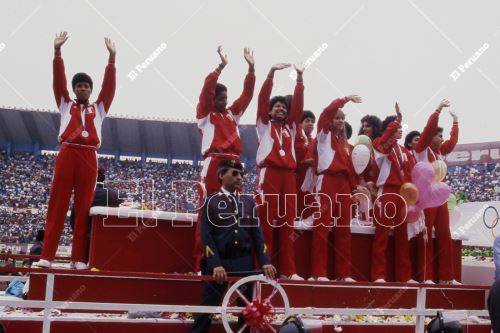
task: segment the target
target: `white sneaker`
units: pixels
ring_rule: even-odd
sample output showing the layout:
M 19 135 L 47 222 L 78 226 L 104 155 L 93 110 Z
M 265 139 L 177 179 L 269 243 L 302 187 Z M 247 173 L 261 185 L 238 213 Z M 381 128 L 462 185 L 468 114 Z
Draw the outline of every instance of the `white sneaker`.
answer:
M 422 283 L 426 284 L 433 285 L 436 283 L 434 281 L 430 280 L 426 280 Z
M 319 277 L 318 276 L 317 281 L 326 282 L 330 281 L 330 279 L 326 277 Z
M 455 285 L 462 285 L 462 284 L 454 279 L 452 280 L 440 280 L 439 282 L 440 284 Z
M 47 260 L 41 259 L 38 261 L 33 263 L 32 265 L 33 267 L 46 268 L 51 268 L 52 266 L 52 262 Z
M 316 278 L 312 277 L 311 277 L 306 280 L 308 281 L 316 281 Z
M 72 269 L 81 270 L 85 270 L 89 269 L 88 265 L 86 263 L 80 262 L 71 262 L 70 264 L 70 268 Z
M 289 276 L 285 275 L 281 275 L 280 278 L 285 279 L 300 281 L 298 280 L 304 280 L 304 278 L 303 278 L 297 274 L 295 274 L 297 273 L 293 274 Z
M 357 281 L 350 277 L 344 277 L 346 278 L 339 279 L 339 281 L 344 282 L 355 282 Z
M 413 279 L 408 279 L 410 280 L 406 281 L 406 283 L 417 284 L 418 282 Z
M 382 278 L 380 278 L 375 280 L 372 282 L 379 283 L 386 283 L 386 280 Z

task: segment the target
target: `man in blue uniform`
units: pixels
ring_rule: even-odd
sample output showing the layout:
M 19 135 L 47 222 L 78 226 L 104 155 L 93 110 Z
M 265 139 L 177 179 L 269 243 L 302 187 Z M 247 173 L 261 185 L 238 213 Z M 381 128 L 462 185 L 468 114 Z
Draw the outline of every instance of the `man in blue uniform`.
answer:
M 266 277 L 274 279 L 277 273 L 275 267 L 271 265 L 263 238 L 261 228 L 256 217 L 255 202 L 252 196 L 240 195 L 236 190 L 242 187 L 243 168 L 240 162 L 233 160 L 223 160 L 219 165 L 217 175 L 222 185 L 220 192 L 208 197 L 202 211 L 200 230 L 203 253 L 201 266 L 203 275 L 212 275 L 216 282 L 204 282 L 203 291 L 203 299 L 201 305 L 210 306 L 220 305 L 222 299 L 227 286 L 226 282 L 228 274 L 239 276 L 244 276 L 255 270 L 254 259 L 254 254 Z M 196 318 L 191 332 L 207 332 L 211 321 L 210 314 L 201 314 Z M 252 288 L 247 288 L 241 291 L 247 299 L 252 300 Z

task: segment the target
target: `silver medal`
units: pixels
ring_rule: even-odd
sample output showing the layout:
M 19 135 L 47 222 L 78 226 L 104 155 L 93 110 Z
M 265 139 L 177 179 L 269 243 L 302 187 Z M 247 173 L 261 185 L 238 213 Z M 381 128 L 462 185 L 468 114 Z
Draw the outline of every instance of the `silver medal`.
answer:
M 85 130 L 84 129 L 81 133 L 81 135 L 85 138 L 87 138 L 89 135 L 89 133 Z
M 284 157 L 285 155 L 285 151 L 282 149 L 280 149 L 279 152 L 280 156 Z

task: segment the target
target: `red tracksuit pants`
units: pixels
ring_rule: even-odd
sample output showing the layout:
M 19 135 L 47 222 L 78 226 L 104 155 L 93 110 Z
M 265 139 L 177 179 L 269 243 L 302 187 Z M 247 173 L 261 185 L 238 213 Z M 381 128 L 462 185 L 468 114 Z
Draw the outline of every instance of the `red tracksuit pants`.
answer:
M 87 262 L 87 248 L 88 220 L 89 212 L 93 199 L 97 176 L 97 158 L 95 148 L 82 146 L 71 145 L 63 143 L 55 162 L 55 168 L 51 186 L 45 231 L 44 244 L 41 256 L 42 259 L 52 261 L 55 257 L 60 237 L 62 233 L 69 206 L 71 195 L 74 189 L 74 202 L 75 212 L 74 229 L 72 247 L 71 260 L 75 262 Z
M 335 263 L 335 278 L 341 278 L 352 277 L 351 252 L 351 232 L 350 228 L 351 214 L 351 187 L 347 177 L 343 174 L 324 174 L 318 176 L 316 187 L 317 197 L 320 203 L 320 217 L 314 220 L 314 226 L 312 240 L 311 277 L 327 277 L 329 233 L 329 226 L 334 226 L 333 236 L 334 236 L 333 244 Z
M 239 156 L 228 154 L 214 154 L 204 159 L 203 168 L 198 181 L 199 207 L 200 207 L 197 220 L 195 227 L 195 237 L 194 246 L 192 254 L 194 259 L 194 271 L 197 272 L 201 270 L 200 263 L 201 265 L 202 251 L 200 230 L 201 218 L 201 208 L 203 205 L 206 198 L 211 194 L 219 192 L 221 188 L 221 184 L 218 179 L 217 172 L 219 164 L 222 160 L 226 160 L 231 159 L 239 161 Z
M 306 219 L 310 217 L 315 211 L 315 209 L 311 207 L 315 202 L 314 196 L 309 192 L 302 192 L 301 188 L 304 181 L 307 170 L 307 168 L 297 168 L 296 173 L 296 184 L 297 190 L 296 188 L 297 198 L 297 212 L 296 216 L 300 219 Z
M 259 220 L 263 231 L 264 240 L 270 255 L 272 259 L 278 258 L 280 275 L 291 275 L 296 273 L 294 242 L 294 222 L 296 210 L 296 184 L 295 171 L 271 167 L 264 167 L 259 170 L 258 186 L 257 190 L 258 194 L 257 199 Z M 274 230 L 277 230 L 279 237 L 279 246 L 274 246 L 273 241 Z
M 433 271 L 435 259 L 439 262 L 437 280 L 452 280 L 454 276 L 453 245 L 451 237 L 449 213 L 447 203 L 438 207 L 430 208 L 424 210 L 426 227 L 428 236 L 428 240 L 426 243 L 422 235 L 418 237 L 418 250 L 420 261 L 421 276 L 426 280 L 433 280 L 434 273 Z M 434 227 L 435 236 L 437 243 L 437 249 L 434 249 L 434 242 L 432 236 L 432 231 Z
M 397 195 L 386 195 L 389 194 L 399 194 L 399 187 L 387 187 L 383 188 L 383 195 L 379 196 L 374 205 L 374 217 L 375 233 L 372 246 L 371 263 L 371 276 L 372 280 L 381 279 L 387 279 L 387 247 L 390 230 L 392 229 L 395 242 L 395 258 L 389 258 L 394 261 L 395 273 L 395 280 L 398 282 L 405 282 L 411 279 L 411 272 L 410 249 L 407 231 L 407 223 L 401 220 L 401 212 L 405 205 L 404 201 Z

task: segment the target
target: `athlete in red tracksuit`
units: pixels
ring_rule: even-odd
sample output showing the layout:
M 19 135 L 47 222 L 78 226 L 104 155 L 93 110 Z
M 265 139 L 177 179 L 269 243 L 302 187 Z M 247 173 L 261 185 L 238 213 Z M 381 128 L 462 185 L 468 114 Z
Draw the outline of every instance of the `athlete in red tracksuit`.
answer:
M 297 214 L 296 216 L 303 220 L 308 218 L 314 213 L 314 209 L 311 207 L 315 201 L 311 189 L 314 185 L 315 178 L 314 165 L 314 160 L 315 140 L 312 136 L 312 132 L 314 128 L 315 118 L 314 114 L 310 111 L 304 111 L 299 129 L 295 141 L 295 153 L 297 162 L 296 175 L 297 199 Z
M 219 46 L 217 51 L 221 59 L 221 64 L 206 77 L 199 99 L 196 112 L 197 120 L 201 138 L 201 151 L 203 158 L 203 168 L 199 177 L 198 190 L 201 208 L 205 199 L 209 195 L 220 191 L 221 185 L 217 176 L 217 171 L 220 161 L 229 159 L 239 161 L 242 153 L 242 145 L 238 128 L 239 120 L 250 103 L 254 92 L 255 81 L 253 52 L 246 48 L 244 50 L 244 56 L 249 66 L 248 72 L 245 78 L 243 91 L 240 97 L 227 108 L 227 88 L 216 81 L 227 63 L 227 55 L 222 53 L 222 48 Z M 198 222 L 195 228 L 195 246 L 193 252 L 195 260 L 195 271 L 200 271 L 200 262 L 202 254 L 199 224 L 201 217 L 199 213 Z
M 417 131 L 412 131 L 405 137 L 405 147 L 411 151 L 416 164 L 418 162 L 417 158 L 421 160 L 425 160 L 424 156 L 428 155 L 427 151 L 432 143 L 434 137 L 438 131 L 438 123 L 441 110 L 445 107 L 449 107 L 450 103 L 446 100 L 442 100 L 435 111 L 431 114 L 425 127 L 421 133 Z M 417 241 L 418 245 L 419 261 L 418 265 L 420 278 L 426 283 L 434 283 L 432 280 L 432 266 L 431 268 L 430 275 L 426 274 L 427 268 L 427 259 L 428 255 L 432 260 L 432 244 L 429 249 L 428 242 L 432 242 L 432 229 L 425 228 L 426 230 L 418 236 Z
M 97 160 L 96 149 L 100 147 L 102 123 L 108 112 L 114 96 L 116 84 L 116 75 L 115 62 L 116 48 L 109 38 L 105 38 L 105 43 L 109 53 L 109 61 L 105 71 L 102 88 L 97 99 L 94 103 L 89 103 L 89 98 L 92 91 L 92 80 L 86 73 L 79 73 L 74 76 L 72 82 L 73 90 L 77 98 L 72 100 L 67 89 L 67 85 L 64 64 L 61 54 L 61 47 L 69 37 L 66 31 L 56 36 L 54 44 L 55 50 L 55 56 L 53 62 L 53 88 L 55 97 L 61 117 L 61 123 L 58 137 L 61 147 L 55 162 L 55 168 L 51 188 L 45 230 L 45 236 L 41 259 L 36 265 L 43 267 L 50 267 L 55 256 L 69 206 L 71 194 L 74 189 L 74 204 L 75 210 L 74 231 L 71 258 L 74 267 L 78 269 L 87 269 L 87 252 L 88 214 L 93 199 L 97 175 Z
M 434 273 L 433 268 L 435 258 L 439 261 L 438 270 L 438 276 L 437 280 L 443 283 L 458 284 L 454 279 L 453 246 L 451 236 L 448 206 L 447 202 L 438 207 L 430 208 L 424 210 L 425 216 L 425 223 L 428 235 L 428 242 L 419 242 L 419 255 L 425 254 L 425 259 L 424 280 L 430 283 L 433 279 Z M 450 139 L 443 142 L 442 128 L 436 127 L 429 147 L 419 153 L 415 152 L 417 162 L 427 162 L 431 163 L 438 159 L 443 159 L 444 156 L 452 152 L 458 141 L 458 135 L 459 131 L 458 124 L 458 119 L 456 115 L 450 111 L 453 118 L 453 124 L 450 135 Z M 433 227 L 438 247 L 436 252 L 433 248 L 432 233 Z M 419 142 L 423 139 L 422 135 Z
M 296 181 L 295 176 L 296 162 L 294 144 L 303 111 L 303 94 L 304 88 L 302 76 L 304 68 L 296 65 L 297 79 L 291 105 L 291 110 L 287 110 L 285 97 L 277 96 L 270 99 L 275 71 L 290 67 L 290 64 L 277 64 L 272 67 L 259 93 L 256 128 L 259 142 L 256 159 L 259 172 L 257 191 L 258 212 L 263 231 L 265 243 L 271 256 L 279 258 L 279 269 L 281 276 L 293 279 L 303 279 L 296 274 L 296 269 L 293 242 L 294 231 L 293 227 L 296 210 Z M 279 247 L 273 249 L 273 232 L 274 228 L 278 228 L 279 240 Z
M 363 207 L 359 207 L 360 219 L 363 221 L 370 221 L 373 214 L 372 204 L 376 201 L 377 194 L 375 186 L 377 179 L 374 170 L 376 170 L 375 159 L 373 149 L 370 152 L 370 160 L 367 166 L 363 172 L 359 177 L 359 183 L 364 186 L 369 190 L 369 194 L 366 195 L 370 201 Z M 371 115 L 366 115 L 361 120 L 361 126 L 358 135 L 365 135 L 369 137 L 372 143 L 378 137 L 382 136 L 382 121 L 377 116 Z
M 378 195 L 374 205 L 375 234 L 372 246 L 371 278 L 376 282 L 385 282 L 387 275 L 386 269 L 388 236 L 391 229 L 394 231 L 395 246 L 395 280 L 399 282 L 416 282 L 411 277 L 411 265 L 406 223 L 403 219 L 402 212 L 406 204 L 399 194 L 401 185 L 411 181 L 411 171 L 414 165 L 414 161 L 409 151 L 404 147 L 399 145 L 396 141 L 402 137 L 402 129 L 400 123 L 401 115 L 396 104 L 397 116 L 388 116 L 383 123 L 384 132 L 382 136 L 375 139 L 373 143 L 374 148 L 376 177 L 377 181 Z
M 327 281 L 328 243 L 329 226 L 334 225 L 335 278 L 347 281 L 352 281 L 351 252 L 351 232 L 350 228 L 351 214 L 351 194 L 355 187 L 356 182 L 345 131 L 344 114 L 340 109 L 349 101 L 360 103 L 361 97 L 354 95 L 334 100 L 321 114 L 318 122 L 316 142 L 315 165 L 318 176 L 316 186 L 317 195 L 316 199 L 320 204 L 320 216 L 314 220 L 313 238 L 312 239 L 311 278 L 323 281 Z

